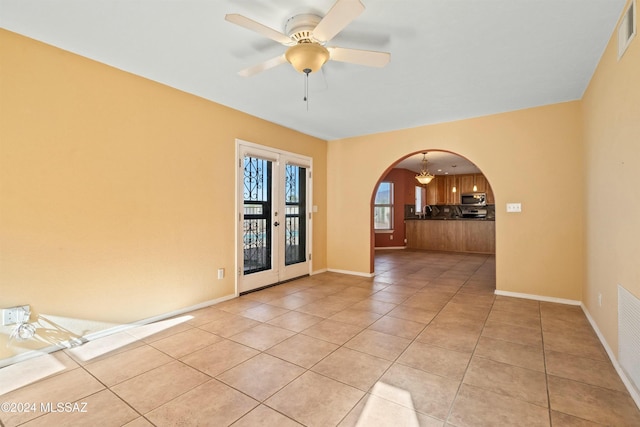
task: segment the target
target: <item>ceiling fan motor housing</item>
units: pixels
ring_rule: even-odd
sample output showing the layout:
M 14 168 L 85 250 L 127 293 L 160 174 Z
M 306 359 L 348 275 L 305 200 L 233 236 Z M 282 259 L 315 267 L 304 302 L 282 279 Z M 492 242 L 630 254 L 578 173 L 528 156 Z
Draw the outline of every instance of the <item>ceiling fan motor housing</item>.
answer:
M 321 17 L 313 14 L 298 14 L 289 19 L 285 25 L 285 33 L 295 41 L 296 45 L 289 47 L 285 53 L 285 57 L 290 64 L 299 72 L 307 74 L 318 71 L 329 58 L 329 51 L 313 37 L 313 31 L 322 19 Z
M 297 43 L 306 42 L 318 42 L 313 37 L 313 31 L 322 19 L 320 16 L 313 14 L 298 14 L 288 19 L 285 25 L 285 33 Z

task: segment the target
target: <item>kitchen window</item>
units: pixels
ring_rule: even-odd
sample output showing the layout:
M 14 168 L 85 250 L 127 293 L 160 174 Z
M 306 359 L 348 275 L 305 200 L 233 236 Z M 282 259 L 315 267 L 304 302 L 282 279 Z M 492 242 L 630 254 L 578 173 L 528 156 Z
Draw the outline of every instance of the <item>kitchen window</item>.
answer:
M 392 182 L 381 182 L 378 187 L 374 202 L 374 230 L 382 232 L 387 231 L 393 231 L 394 191 L 394 186 Z
M 424 189 L 420 186 L 415 186 L 415 213 L 418 214 L 422 212 L 423 202 L 423 195 Z

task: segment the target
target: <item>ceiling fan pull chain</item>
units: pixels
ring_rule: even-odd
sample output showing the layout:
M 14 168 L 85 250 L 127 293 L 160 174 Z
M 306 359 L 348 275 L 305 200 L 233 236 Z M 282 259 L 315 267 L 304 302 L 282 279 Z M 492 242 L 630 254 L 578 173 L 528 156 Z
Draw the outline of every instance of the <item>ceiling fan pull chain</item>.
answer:
M 308 89 L 308 81 L 309 73 L 312 71 L 308 68 L 307 68 L 303 70 L 306 76 L 305 79 L 305 91 L 303 100 L 306 102 L 306 106 L 307 112 L 309 108 Z

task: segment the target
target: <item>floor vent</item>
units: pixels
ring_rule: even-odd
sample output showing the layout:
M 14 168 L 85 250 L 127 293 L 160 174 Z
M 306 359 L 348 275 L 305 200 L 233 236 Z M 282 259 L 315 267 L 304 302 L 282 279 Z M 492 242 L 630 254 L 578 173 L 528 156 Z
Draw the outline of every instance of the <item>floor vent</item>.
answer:
M 618 285 L 618 324 L 619 342 L 618 355 L 619 363 L 633 384 L 636 390 L 640 393 L 640 300 L 620 285 Z
M 636 33 L 636 0 L 632 0 L 623 15 L 618 28 L 618 60 L 622 57 L 635 35 Z

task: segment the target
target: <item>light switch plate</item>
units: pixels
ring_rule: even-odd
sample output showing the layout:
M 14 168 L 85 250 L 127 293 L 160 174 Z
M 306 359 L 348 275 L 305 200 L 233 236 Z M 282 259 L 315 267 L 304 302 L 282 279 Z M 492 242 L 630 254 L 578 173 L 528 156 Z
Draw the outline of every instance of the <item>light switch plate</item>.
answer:
M 521 212 L 522 210 L 521 203 L 507 203 L 506 206 L 506 211 L 510 213 L 517 212 Z

